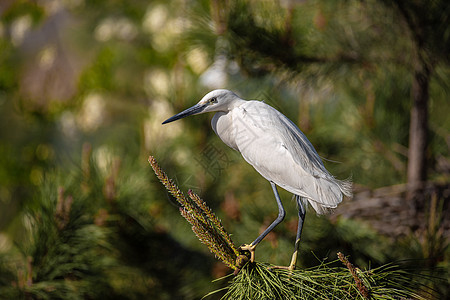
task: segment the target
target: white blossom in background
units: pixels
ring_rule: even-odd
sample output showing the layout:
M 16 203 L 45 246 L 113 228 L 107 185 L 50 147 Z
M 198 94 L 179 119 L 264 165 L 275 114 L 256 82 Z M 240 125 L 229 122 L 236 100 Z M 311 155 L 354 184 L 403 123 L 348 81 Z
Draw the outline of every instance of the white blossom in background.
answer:
M 171 81 L 168 73 L 164 69 L 154 68 L 146 71 L 144 75 L 143 82 L 144 89 L 148 96 L 153 96 L 157 95 L 159 96 L 168 97 L 171 86 Z
M 87 131 L 92 131 L 98 128 L 102 123 L 104 119 L 105 100 L 101 94 L 93 93 L 88 95 L 84 101 L 81 109 L 77 117 L 77 121 L 78 125 L 82 130 Z
M 144 138 L 145 148 L 148 150 L 154 149 L 156 145 L 158 148 L 160 145 L 168 142 L 174 138 L 180 135 L 183 131 L 182 127 L 182 123 L 174 124 L 175 126 L 169 130 L 165 130 L 162 124 L 161 124 L 165 116 L 169 116 L 174 113 L 172 109 L 170 104 L 166 101 L 162 99 L 157 99 L 151 102 L 149 109 L 148 118 L 144 122 L 143 126 L 144 134 Z
M 102 174 L 104 176 L 108 176 L 106 175 L 110 174 L 110 170 L 116 156 L 113 151 L 110 147 L 106 145 L 103 145 L 93 150 L 93 158 L 99 170 Z
M 4 233 L 0 233 L 0 252 L 5 252 L 12 248 L 12 243 L 8 235 Z
M 169 11 L 165 5 L 149 5 L 143 18 L 142 25 L 143 31 L 148 34 L 154 49 L 159 52 L 165 52 L 170 50 L 179 40 L 179 36 L 188 25 L 186 19 L 179 17 L 171 17 Z
M 39 52 L 38 60 L 39 66 L 42 70 L 50 70 L 53 65 L 55 61 L 56 57 L 56 47 L 53 45 L 49 45 L 45 47 Z
M 101 21 L 97 27 L 95 28 L 94 35 L 96 39 L 101 42 L 105 42 L 115 38 L 120 40 L 129 41 L 134 39 L 137 35 L 138 31 L 135 25 L 129 19 L 124 17 L 120 18 L 108 17 Z
M 116 37 L 120 39 L 121 40 L 128 41 L 132 40 L 137 36 L 138 32 L 138 31 L 135 25 L 129 19 L 125 18 L 119 18 L 116 22 L 115 27 Z
M 235 73 L 239 71 L 239 67 L 234 61 L 230 61 L 227 57 L 228 47 L 228 42 L 222 38 L 218 38 L 216 42 L 215 49 L 215 54 L 214 61 L 205 72 L 201 75 L 199 79 L 201 85 L 210 89 L 216 89 L 223 88 L 227 86 L 229 74 Z
M 97 40 L 103 42 L 110 40 L 113 36 L 114 26 L 114 22 L 111 18 L 107 18 L 101 21 L 99 25 L 95 28 L 94 35 L 96 39 Z
M 16 47 L 21 45 L 27 32 L 31 29 L 32 21 L 31 17 L 29 15 L 25 15 L 20 17 L 19 17 L 12 22 L 11 29 L 11 38 L 12 44 Z
M 215 60 L 213 64 L 200 76 L 199 81 L 200 79 L 200 84 L 210 89 L 217 89 L 222 88 L 226 86 L 228 81 L 228 77 L 227 70 L 228 60 L 225 55 L 218 55 Z
M 147 9 L 145 14 L 143 18 L 142 26 L 145 32 L 149 33 L 153 33 L 157 32 L 162 29 L 167 21 L 169 14 L 167 9 L 166 6 L 162 5 L 158 5 L 154 6 L 149 6 Z
M 200 74 L 204 72 L 208 67 L 208 55 L 205 51 L 200 48 L 195 48 L 193 49 L 187 53 L 186 58 L 187 63 L 196 74 Z
M 78 134 L 78 129 L 75 115 L 70 111 L 64 111 L 61 115 L 59 121 L 59 127 L 63 135 L 68 139 L 72 140 L 76 138 Z

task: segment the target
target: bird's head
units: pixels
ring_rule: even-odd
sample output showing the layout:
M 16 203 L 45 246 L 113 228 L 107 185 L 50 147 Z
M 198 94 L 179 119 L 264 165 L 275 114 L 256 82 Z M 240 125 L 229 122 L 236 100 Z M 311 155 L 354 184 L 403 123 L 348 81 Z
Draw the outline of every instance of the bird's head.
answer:
M 231 91 L 223 89 L 218 89 L 208 93 L 195 105 L 173 116 L 166 120 L 162 124 L 169 123 L 174 121 L 188 116 L 193 115 L 199 114 L 207 112 L 217 112 L 222 111 L 226 112 L 229 111 L 237 100 L 241 100 L 236 94 Z

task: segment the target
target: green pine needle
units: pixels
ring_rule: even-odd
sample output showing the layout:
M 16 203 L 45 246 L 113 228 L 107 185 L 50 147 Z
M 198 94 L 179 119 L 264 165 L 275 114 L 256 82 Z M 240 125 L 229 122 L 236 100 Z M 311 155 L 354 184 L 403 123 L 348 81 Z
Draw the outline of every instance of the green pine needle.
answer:
M 423 285 L 417 281 L 413 279 L 413 274 L 409 273 L 394 265 L 388 265 L 371 270 L 363 271 L 355 268 L 357 275 L 366 289 L 368 294 L 364 295 L 356 283 L 351 271 L 344 267 L 332 267 L 337 261 L 324 263 L 316 267 L 291 271 L 283 269 L 278 269 L 272 265 L 258 262 L 246 264 L 237 275 L 230 282 L 228 287 L 209 293 L 205 298 L 226 290 L 225 294 L 222 299 L 315 299 L 415 299 L 422 300 L 429 299 L 428 295 L 423 295 Z

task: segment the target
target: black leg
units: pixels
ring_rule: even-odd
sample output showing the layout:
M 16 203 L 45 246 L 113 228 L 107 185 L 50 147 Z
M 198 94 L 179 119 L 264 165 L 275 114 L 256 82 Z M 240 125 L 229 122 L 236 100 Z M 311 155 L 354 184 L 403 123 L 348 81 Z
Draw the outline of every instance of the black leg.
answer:
M 250 245 L 255 246 L 260 243 L 262 239 L 280 223 L 282 222 L 286 214 L 279 195 L 275 184 L 276 183 L 270 182 L 276 199 L 279 211 L 278 216 L 275 221 L 273 221 L 271 225 L 254 241 Z
M 301 197 L 297 195 L 295 195 L 296 200 L 298 207 L 299 222 L 298 223 L 296 238 L 295 242 L 294 251 L 289 268 L 291 270 L 295 269 L 297 258 L 300 242 L 301 235 L 304 221 L 306 215 L 306 211 L 302 204 Z
M 298 246 L 302 232 L 302 229 L 306 213 L 305 209 L 303 206 L 301 199 L 301 197 L 297 195 L 295 195 L 296 201 L 297 201 L 298 209 L 299 220 L 298 225 L 296 238 L 295 249 L 298 250 Z

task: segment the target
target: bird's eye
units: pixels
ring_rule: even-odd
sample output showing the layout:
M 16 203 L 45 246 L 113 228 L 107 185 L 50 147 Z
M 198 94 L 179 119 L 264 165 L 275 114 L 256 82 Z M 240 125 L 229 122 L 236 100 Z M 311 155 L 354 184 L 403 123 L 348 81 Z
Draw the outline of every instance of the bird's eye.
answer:
M 217 103 L 217 98 L 215 97 L 211 97 L 213 98 L 210 98 L 209 102 L 212 103 Z

